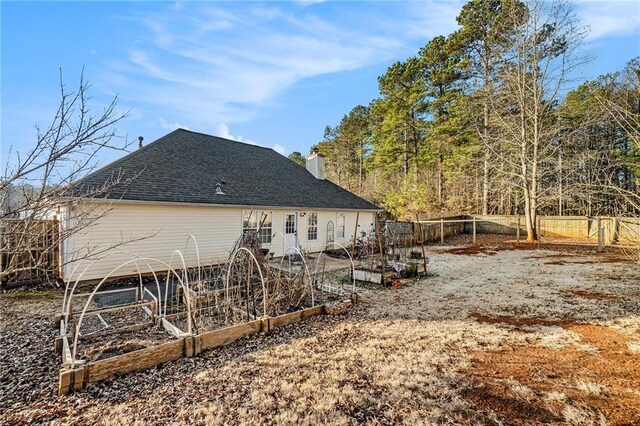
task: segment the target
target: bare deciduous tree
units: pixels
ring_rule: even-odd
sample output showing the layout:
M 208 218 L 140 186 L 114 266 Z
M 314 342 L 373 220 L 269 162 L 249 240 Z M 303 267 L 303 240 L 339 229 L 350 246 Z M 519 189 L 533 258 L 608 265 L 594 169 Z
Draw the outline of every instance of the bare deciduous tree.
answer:
M 598 100 L 604 112 L 608 114 L 624 132 L 631 147 L 630 151 L 634 154 L 634 162 L 628 165 L 636 170 L 635 186 L 630 188 L 622 187 L 615 182 L 610 182 L 604 189 L 614 191 L 623 198 L 635 211 L 640 211 L 640 199 L 638 171 L 640 165 L 640 56 L 630 61 L 622 72 L 617 74 L 613 84 L 613 95 L 607 96 L 599 96 Z M 630 258 L 640 265 L 640 246 L 627 252 Z M 634 235 L 634 237 L 640 237 L 640 235 Z
M 63 212 L 63 202 L 71 203 L 79 195 L 95 199 L 104 198 L 115 185 L 122 185 L 135 177 L 113 176 L 108 183 L 98 188 L 82 189 L 81 195 L 72 185 L 76 180 L 96 169 L 99 163 L 99 154 L 109 150 L 126 151 L 131 145 L 126 139 L 117 135 L 115 125 L 128 115 L 128 111 L 117 112 L 117 96 L 98 113 L 92 113 L 89 108 L 91 99 L 88 95 L 89 85 L 82 75 L 77 89 L 69 92 L 60 72 L 60 100 L 54 118 L 46 128 L 36 127 L 36 143 L 24 152 L 10 149 L 0 183 L 0 220 L 3 232 L 2 238 L 3 266 L 0 272 L 0 281 L 5 282 L 8 278 L 24 272 L 43 272 L 61 243 L 72 234 L 87 228 L 106 215 L 112 209 L 109 202 L 97 203 L 81 211 L 69 209 Z M 43 222 L 55 218 L 60 220 L 58 229 L 53 230 Z M 96 255 L 95 251 L 88 249 L 85 256 Z M 35 244 L 39 248 L 32 251 Z
M 540 200 L 543 195 L 540 184 L 544 173 L 551 172 L 550 168 L 540 167 L 555 156 L 558 128 L 554 110 L 573 70 L 585 62 L 585 58 L 579 57 L 577 53 L 586 34 L 586 29 L 580 26 L 571 5 L 564 2 L 546 2 L 542 0 L 527 1 L 525 10 L 515 9 L 509 18 L 515 31 L 504 39 L 506 54 L 491 106 L 493 125 L 496 130 L 494 140 L 488 142 L 492 152 L 505 166 L 500 172 L 510 175 L 523 197 L 527 240 L 532 241 L 538 238 L 536 224 Z

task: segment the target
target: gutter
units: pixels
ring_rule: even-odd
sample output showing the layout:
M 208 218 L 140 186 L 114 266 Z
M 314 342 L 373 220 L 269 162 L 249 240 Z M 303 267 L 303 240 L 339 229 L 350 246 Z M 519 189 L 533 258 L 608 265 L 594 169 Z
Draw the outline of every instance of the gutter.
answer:
M 197 207 L 244 208 L 279 210 L 309 210 L 336 211 L 340 212 L 345 211 L 358 211 L 381 212 L 384 209 L 376 208 L 356 209 L 352 208 L 324 207 L 281 206 L 256 205 L 238 204 L 223 204 L 201 203 L 178 202 L 160 201 L 133 200 L 119 199 L 93 198 L 84 198 L 60 197 L 61 202 L 67 202 L 71 201 L 78 202 L 113 204 L 133 205 L 147 205 L 170 206 L 180 206 Z

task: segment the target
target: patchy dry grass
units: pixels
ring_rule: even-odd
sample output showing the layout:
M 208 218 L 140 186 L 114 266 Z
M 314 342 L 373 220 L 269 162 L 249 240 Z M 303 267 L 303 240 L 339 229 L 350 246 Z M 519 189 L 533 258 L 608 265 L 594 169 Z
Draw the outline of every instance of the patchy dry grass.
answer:
M 576 388 L 584 393 L 596 395 L 601 395 L 605 387 L 597 383 L 592 382 L 588 381 L 578 381 Z
M 599 423 L 602 418 L 613 424 L 640 424 L 640 399 L 636 393 L 640 379 L 639 357 L 627 351 L 625 347 L 629 337 L 607 327 L 586 324 L 569 326 L 570 330 L 579 335 L 582 341 L 595 350 L 586 350 L 580 345 L 568 345 L 564 347 L 551 349 L 527 345 L 517 345 L 509 349 L 476 352 L 470 368 L 466 368 L 466 374 L 487 392 L 534 406 L 538 413 L 537 421 L 543 422 L 553 416 L 562 417 L 571 424 L 585 424 L 585 418 L 591 419 L 586 424 Z M 523 402 L 522 392 L 513 390 L 513 381 L 532 390 L 532 397 Z M 516 424 L 519 419 L 512 417 L 508 405 L 504 404 L 493 408 L 490 403 L 486 403 L 489 409 L 503 409 L 503 416 Z M 505 389 L 505 383 L 511 384 L 512 389 Z
M 361 303 L 345 316 L 312 318 L 300 324 L 279 329 L 269 336 L 256 336 L 222 348 L 145 371 L 91 385 L 84 391 L 65 397 L 54 397 L 58 362 L 52 350 L 54 332 L 48 316 L 59 308 L 48 298 L 16 304 L 12 298 L 0 297 L 2 333 L 0 392 L 0 421 L 9 424 L 179 424 L 471 424 L 640 424 L 640 353 L 640 272 L 629 264 L 614 262 L 597 263 L 597 254 L 571 253 L 572 262 L 549 265 L 547 256 L 558 256 L 556 251 L 499 250 L 494 255 L 431 252 L 431 278 L 398 289 L 366 290 Z M 3 344 L 12 339 L 11 350 Z

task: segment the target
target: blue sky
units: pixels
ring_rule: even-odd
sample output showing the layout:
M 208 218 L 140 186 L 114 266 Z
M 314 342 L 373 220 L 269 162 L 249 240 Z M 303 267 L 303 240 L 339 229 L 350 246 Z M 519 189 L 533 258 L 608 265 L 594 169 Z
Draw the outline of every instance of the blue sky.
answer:
M 1 112 L 2 163 L 10 147 L 24 152 L 35 138 L 34 124 L 46 125 L 54 114 L 58 99 L 59 68 L 69 89 L 76 87 L 83 66 L 85 78 L 91 83 L 92 107 L 96 112 L 118 94 L 120 109 L 131 109 L 131 114 L 117 125 L 119 133 L 133 139 L 142 134 L 147 143 L 179 127 L 269 146 L 285 154 L 295 151 L 307 153 L 311 145 L 321 140 L 325 125 L 334 125 L 356 104 L 366 104 L 377 95 L 377 79 L 393 61 L 406 59 L 434 36 L 456 30 L 455 18 L 464 2 L 443 1 L 385 2 L 206 2 L 1 2 Z M 596 58 L 580 75 L 581 80 L 621 68 L 630 58 L 640 55 L 640 1 L 612 2 L 575 2 L 577 13 L 591 30 L 584 52 Z M 109 161 L 122 154 L 105 152 L 103 161 Z

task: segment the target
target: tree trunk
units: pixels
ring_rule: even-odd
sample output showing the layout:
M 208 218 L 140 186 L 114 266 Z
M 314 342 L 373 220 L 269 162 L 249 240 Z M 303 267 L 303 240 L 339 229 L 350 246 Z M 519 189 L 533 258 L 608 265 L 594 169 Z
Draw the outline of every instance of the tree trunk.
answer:
M 443 178 L 444 180 L 443 173 L 443 156 L 439 154 L 438 161 L 438 201 L 439 207 L 442 211 L 443 205 Z
M 562 152 L 559 148 L 558 160 L 559 164 L 559 174 L 558 181 L 559 185 L 558 190 L 558 213 L 561 217 L 563 214 L 563 183 L 562 156 Z
M 407 137 L 406 130 L 403 132 L 404 136 L 404 178 L 406 179 L 407 175 L 408 177 L 409 168 L 408 147 Z
M 487 144 L 489 143 L 488 138 L 489 116 L 489 98 L 490 94 L 489 90 L 490 84 L 490 74 L 489 53 L 487 48 L 485 46 L 485 55 L 483 63 L 484 72 L 483 79 L 484 100 L 483 111 L 483 135 L 485 147 L 483 170 L 482 209 L 482 215 L 488 215 L 489 178 L 489 166 L 490 154 Z
M 482 215 L 488 215 L 488 207 L 489 185 L 489 154 L 490 153 L 486 152 L 484 158 L 483 176 L 482 197 Z

